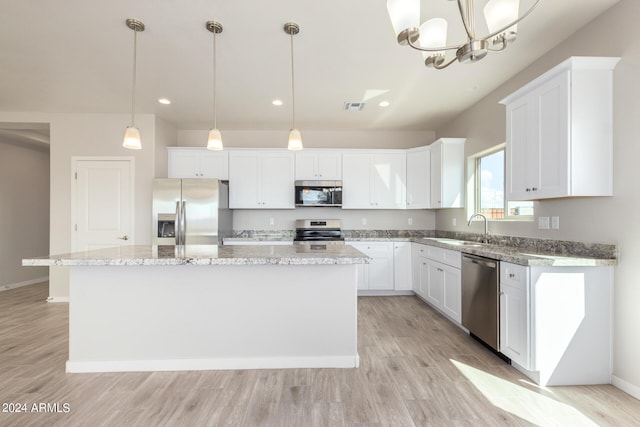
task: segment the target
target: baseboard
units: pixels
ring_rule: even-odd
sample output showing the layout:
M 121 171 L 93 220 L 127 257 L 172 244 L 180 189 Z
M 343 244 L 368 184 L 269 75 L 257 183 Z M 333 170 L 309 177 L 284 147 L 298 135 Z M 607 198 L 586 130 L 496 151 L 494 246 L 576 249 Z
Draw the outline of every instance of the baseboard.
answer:
M 26 281 L 10 284 L 0 286 L 0 291 L 3 291 L 17 288 L 21 287 L 35 284 L 39 283 L 46 282 L 49 280 L 49 276 L 46 276 L 42 277 Z
M 69 297 L 59 297 L 49 296 L 46 301 L 50 303 L 54 303 L 69 302 Z
M 414 291 L 408 290 L 398 290 L 400 291 L 392 290 L 358 290 L 358 296 L 404 296 L 415 295 Z
M 612 379 L 611 383 L 616 387 L 637 399 L 640 400 L 640 387 L 632 384 L 612 374 Z
M 143 360 L 121 361 L 66 361 L 66 373 L 114 372 L 176 371 L 205 370 L 269 369 L 306 368 L 359 368 L 359 355 L 353 356 L 304 357 L 262 358 L 242 358 L 224 359 L 220 358 L 208 359 Z

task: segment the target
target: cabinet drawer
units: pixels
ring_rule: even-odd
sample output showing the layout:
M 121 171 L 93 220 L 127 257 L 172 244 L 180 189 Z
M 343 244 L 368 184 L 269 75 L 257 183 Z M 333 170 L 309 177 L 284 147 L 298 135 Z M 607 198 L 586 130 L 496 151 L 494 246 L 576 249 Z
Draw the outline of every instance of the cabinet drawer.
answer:
M 441 248 L 427 245 L 427 257 L 435 261 L 460 269 L 461 267 L 461 253 L 457 251 L 446 249 Z
M 394 246 L 392 242 L 349 242 L 348 244 L 354 247 L 367 255 L 372 257 L 379 256 L 393 256 L 393 248 Z
M 500 265 L 500 282 L 515 285 L 522 285 L 526 284 L 527 270 L 526 266 L 502 262 Z

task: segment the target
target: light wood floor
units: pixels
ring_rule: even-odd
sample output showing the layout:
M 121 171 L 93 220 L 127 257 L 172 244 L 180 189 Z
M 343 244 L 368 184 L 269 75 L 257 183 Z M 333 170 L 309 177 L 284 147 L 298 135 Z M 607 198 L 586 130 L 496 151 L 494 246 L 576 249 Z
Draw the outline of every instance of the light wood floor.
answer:
M 409 426 L 418 425 L 449 426 L 556 425 L 560 426 L 597 425 L 626 426 L 640 425 L 640 402 L 612 386 L 558 387 L 543 389 L 530 383 L 514 369 L 493 355 L 415 297 L 364 297 L 359 299 L 359 351 L 362 366 L 358 369 L 319 369 L 81 374 L 65 374 L 64 367 L 68 352 L 68 304 L 46 304 L 47 283 L 0 292 L 0 400 L 1 404 L 26 403 L 29 411 L 34 403 L 69 404 L 69 413 L 0 413 L 0 426 L 200 426 L 239 425 L 310 426 L 382 425 Z

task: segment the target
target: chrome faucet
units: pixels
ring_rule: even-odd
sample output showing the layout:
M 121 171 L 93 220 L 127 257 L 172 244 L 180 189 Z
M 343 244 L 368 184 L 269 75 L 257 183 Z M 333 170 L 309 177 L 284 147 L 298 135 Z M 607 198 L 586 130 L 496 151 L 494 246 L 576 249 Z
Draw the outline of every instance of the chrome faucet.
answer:
M 476 213 L 471 215 L 468 221 L 468 226 L 471 226 L 471 223 L 475 217 L 479 217 L 483 219 L 484 221 L 485 228 L 483 240 L 483 244 L 488 242 L 488 233 L 489 235 L 488 228 L 488 221 L 485 215 L 484 215 L 480 213 Z

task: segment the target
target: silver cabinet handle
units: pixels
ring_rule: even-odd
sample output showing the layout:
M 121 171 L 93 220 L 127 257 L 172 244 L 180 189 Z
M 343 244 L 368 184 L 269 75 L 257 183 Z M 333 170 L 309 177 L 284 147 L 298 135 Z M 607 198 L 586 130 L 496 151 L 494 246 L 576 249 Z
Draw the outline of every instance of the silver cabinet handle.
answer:
M 129 239 L 127 235 L 123 235 L 125 236 L 118 237 L 118 239 L 122 240 L 126 240 L 125 241 Z

